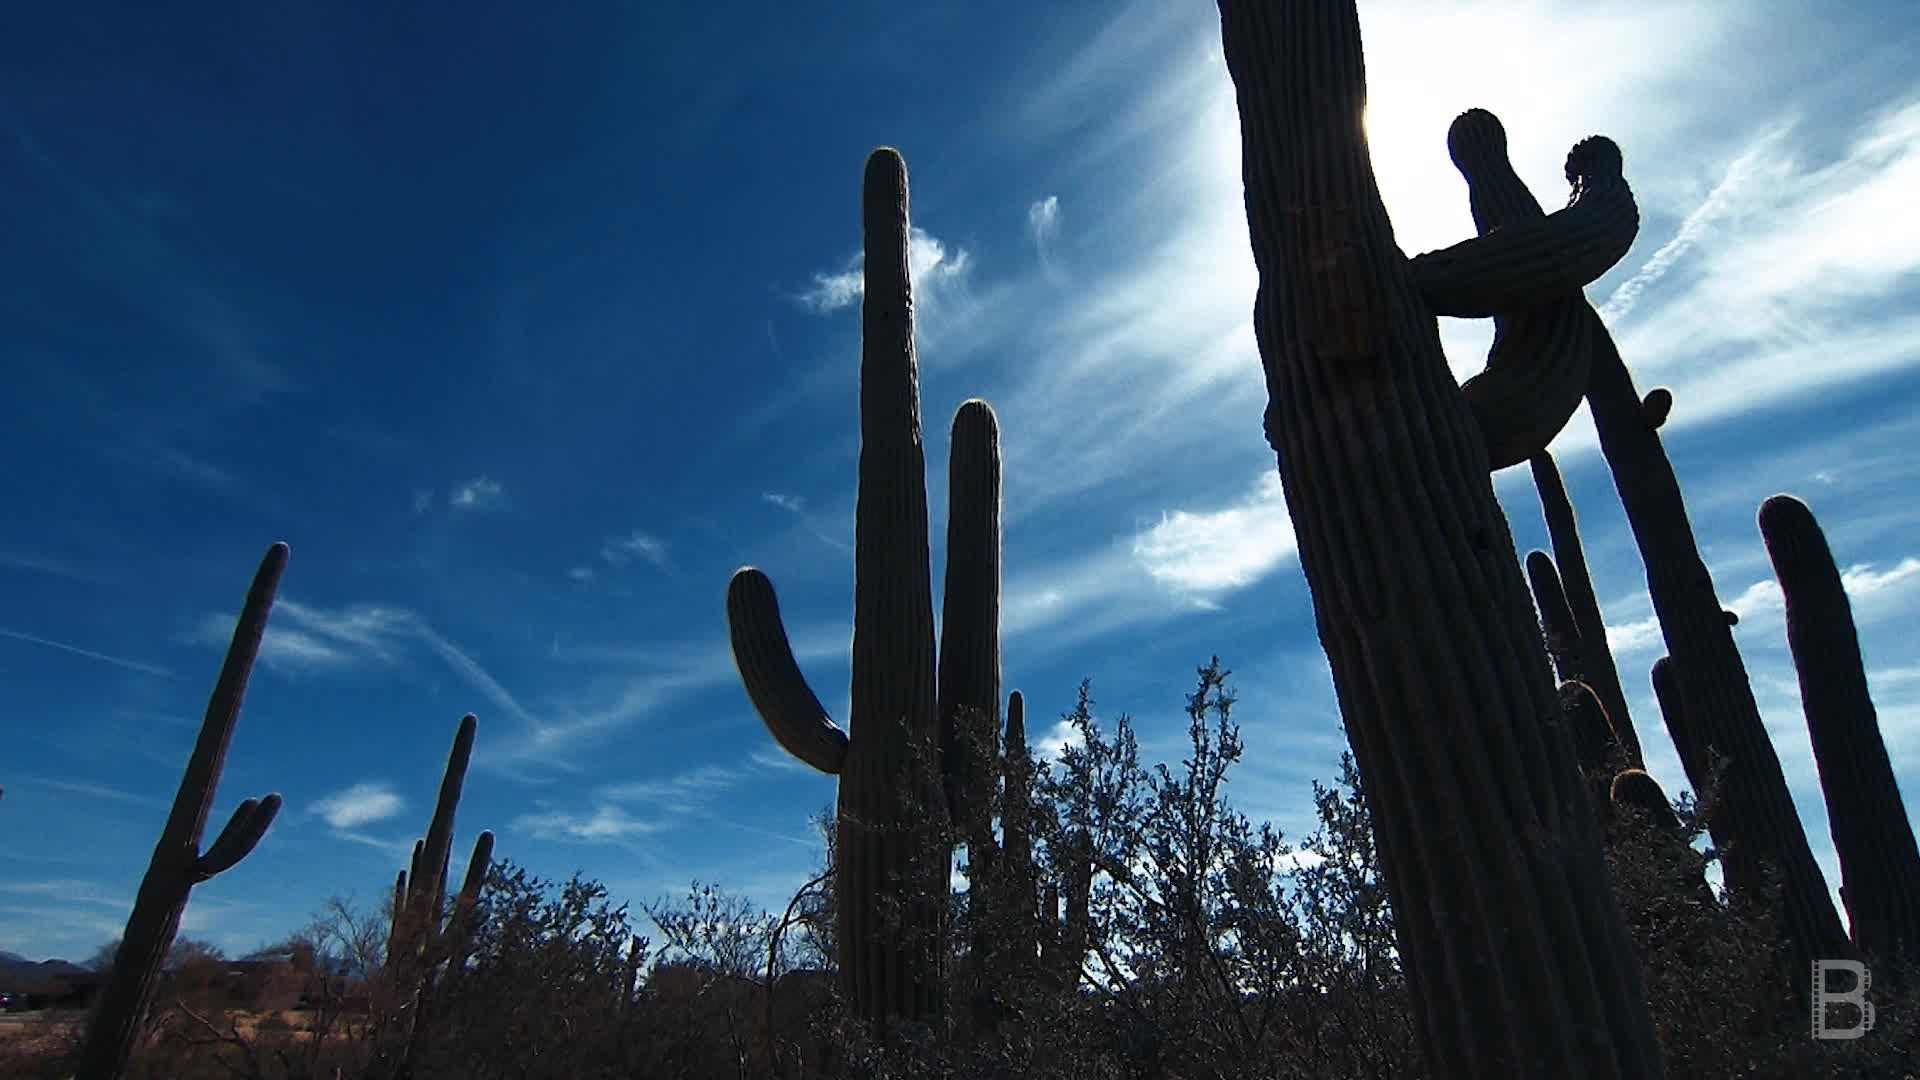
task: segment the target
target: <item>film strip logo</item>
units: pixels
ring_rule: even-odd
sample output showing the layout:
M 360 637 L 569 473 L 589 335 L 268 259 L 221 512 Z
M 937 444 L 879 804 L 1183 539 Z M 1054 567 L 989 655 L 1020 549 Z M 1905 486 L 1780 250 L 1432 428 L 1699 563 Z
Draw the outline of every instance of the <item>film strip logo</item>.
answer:
M 1812 962 L 1811 1007 L 1812 1037 L 1817 1040 L 1851 1040 L 1861 1038 L 1874 1027 L 1876 1010 L 1866 997 L 1871 985 L 1871 976 L 1866 964 L 1852 960 L 1816 960 Z M 1851 987 L 1835 991 L 1829 985 L 1829 974 L 1844 973 L 1851 976 Z

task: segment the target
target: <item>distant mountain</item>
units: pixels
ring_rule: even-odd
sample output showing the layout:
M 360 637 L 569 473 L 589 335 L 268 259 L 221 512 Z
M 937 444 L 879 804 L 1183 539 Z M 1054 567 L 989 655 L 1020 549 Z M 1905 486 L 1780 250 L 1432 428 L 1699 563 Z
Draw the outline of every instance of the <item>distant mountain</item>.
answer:
M 5 984 L 38 985 L 58 976 L 85 973 L 90 969 L 61 959 L 50 959 L 36 962 L 16 953 L 0 951 L 0 989 L 11 988 Z

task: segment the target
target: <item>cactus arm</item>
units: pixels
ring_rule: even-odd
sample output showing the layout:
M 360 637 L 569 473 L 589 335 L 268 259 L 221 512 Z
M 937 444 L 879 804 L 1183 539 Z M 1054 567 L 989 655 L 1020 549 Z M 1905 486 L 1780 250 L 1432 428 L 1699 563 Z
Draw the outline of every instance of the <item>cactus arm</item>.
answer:
M 944 786 L 952 819 L 968 843 L 970 862 L 987 855 L 991 840 L 989 796 L 998 749 L 1000 661 L 998 632 L 1001 576 L 1001 462 L 997 419 L 987 402 L 976 399 L 962 403 L 953 420 L 949 459 L 949 509 L 937 679 Z
M 1618 758 L 1623 756 L 1618 738 L 1603 705 L 1590 686 L 1578 681 L 1564 681 L 1559 689 L 1564 714 L 1569 724 L 1577 762 L 1583 773 L 1592 776 L 1611 777 Z
M 1642 417 L 1651 429 L 1657 430 L 1663 427 L 1671 412 L 1674 401 L 1672 392 L 1667 387 L 1655 387 L 1647 392 L 1641 403 Z
M 1622 173 L 1620 150 L 1611 140 L 1596 136 L 1577 144 L 1569 156 L 1565 173 L 1574 190 L 1566 207 L 1549 215 L 1502 223 L 1490 232 L 1478 202 L 1474 206 L 1476 221 L 1482 223 L 1483 235 L 1411 260 L 1416 285 L 1433 314 L 1461 317 L 1481 317 L 1521 310 L 1576 293 L 1611 269 L 1629 250 L 1639 228 L 1638 209 Z M 1498 142 L 1500 162 L 1505 162 L 1503 133 Z
M 1583 672 L 1578 676 L 1596 692 L 1626 753 L 1629 765 L 1639 766 L 1643 761 L 1641 746 L 1626 701 L 1579 534 L 1578 521 L 1557 465 L 1551 455 L 1543 451 L 1529 460 L 1553 551 L 1552 556 L 1580 643 Z
M 470 907 L 476 903 L 491 866 L 495 835 L 490 830 L 481 832 L 476 839 L 456 902 Z
M 192 887 L 200 878 L 200 841 L 250 675 L 289 551 L 283 542 L 269 546 L 251 584 L 172 808 L 136 897 L 112 969 L 89 1022 L 74 1075 L 80 1080 L 118 1080 L 125 1071 L 153 990 L 174 939 Z M 268 811 L 261 832 L 273 815 Z
M 849 736 L 832 721 L 803 676 L 792 653 L 771 581 L 759 570 L 748 566 L 737 571 L 729 583 L 726 606 L 732 654 L 748 697 L 777 743 L 795 758 L 827 774 L 838 775 L 846 757 Z
M 1818 769 L 1855 944 L 1871 956 L 1894 964 L 1920 958 L 1920 854 L 1872 700 L 1846 587 L 1823 531 L 1806 503 L 1787 495 L 1775 495 L 1762 503 L 1757 521 L 1783 593 L 1787 642 L 1797 670 L 1805 719 Z
M 1548 651 L 1562 681 L 1586 679 L 1582 636 L 1576 627 L 1560 576 L 1551 557 L 1544 551 L 1535 550 L 1529 553 L 1525 561 L 1525 569 L 1538 612 Z
M 195 863 L 195 883 L 203 882 L 231 868 L 252 851 L 264 836 L 282 805 L 282 799 L 276 792 L 260 800 L 246 799 L 234 812 L 225 828 Z
M 462 885 L 456 897 L 452 922 L 448 933 L 449 973 L 455 976 L 464 969 L 471 945 L 474 913 L 491 864 L 495 838 L 491 831 L 483 831 L 478 836 L 469 860 Z
M 1709 822 L 1716 846 L 1725 852 L 1726 880 L 1734 890 L 1757 896 L 1768 887 L 1764 864 L 1776 867 L 1785 899 L 1781 925 L 1799 965 L 1817 957 L 1846 957 L 1851 948 L 1821 868 L 1813 854 L 1775 748 L 1758 709 L 1751 681 L 1696 541 L 1678 480 L 1658 432 L 1647 423 L 1642 400 L 1611 336 L 1589 308 L 1598 343 L 1587 398 L 1602 454 L 1607 461 L 1645 569 L 1649 596 L 1672 662 L 1684 706 L 1680 713 L 1709 760 L 1716 753 L 1729 759 L 1719 787 L 1722 811 Z M 1796 984 L 1796 994 L 1806 994 L 1806 984 Z
M 1596 823 L 1557 717 L 1558 704 L 1508 526 L 1492 494 L 1485 442 L 1441 352 L 1435 323 L 1395 242 L 1369 159 L 1363 122 L 1366 91 L 1358 15 L 1351 0 L 1219 0 L 1225 60 L 1239 100 L 1249 235 L 1260 278 L 1253 319 L 1267 384 L 1266 437 L 1275 451 L 1341 713 L 1371 801 L 1417 1029 L 1435 1075 L 1661 1075 L 1660 1056 L 1623 917 L 1609 890 Z
M 1467 380 L 1461 388 L 1487 445 L 1490 469 L 1498 471 L 1541 451 L 1564 426 L 1584 396 L 1593 348 L 1590 326 L 1580 316 L 1585 301 L 1576 286 L 1534 303 L 1494 305 L 1495 336 L 1485 369 Z M 1498 243 L 1544 221 L 1546 216 L 1508 161 L 1506 134 L 1498 119 L 1485 109 L 1472 109 L 1457 117 L 1448 131 L 1449 154 L 1466 181 L 1474 220 L 1484 242 Z M 1618 175 L 1619 154 L 1611 142 L 1597 137 L 1578 144 L 1568 158 L 1568 174 L 1578 190 L 1589 183 L 1588 172 L 1598 170 Z M 1540 255 L 1549 259 L 1564 253 L 1548 248 Z
M 1610 799 L 1614 805 L 1629 807 L 1649 815 L 1652 821 L 1667 830 L 1677 832 L 1681 826 L 1679 820 L 1659 783 L 1651 775 L 1640 769 L 1625 769 L 1612 780 L 1610 787 Z
M 477 717 L 469 712 L 460 719 L 437 796 L 435 809 L 421 853 L 422 861 L 416 869 L 410 906 L 415 900 L 426 901 L 427 918 L 436 918 L 439 901 L 443 893 L 455 816 L 477 732 Z

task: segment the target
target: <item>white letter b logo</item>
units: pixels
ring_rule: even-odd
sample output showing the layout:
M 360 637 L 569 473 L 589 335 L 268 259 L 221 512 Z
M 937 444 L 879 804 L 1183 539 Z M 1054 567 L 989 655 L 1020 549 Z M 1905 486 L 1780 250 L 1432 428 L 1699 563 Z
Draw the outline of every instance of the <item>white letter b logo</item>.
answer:
M 1862 962 L 1850 960 L 1814 960 L 1812 966 L 1812 1035 L 1817 1040 L 1849 1040 L 1861 1038 L 1874 1027 L 1875 1009 L 1865 997 L 1871 984 L 1870 973 Z M 1831 1022 L 1828 1010 L 1833 1006 L 1854 1005 L 1859 1011 L 1858 1020 L 1848 1027 Z M 1828 974 L 1842 972 L 1852 975 L 1851 989 L 1837 991 L 1828 988 Z

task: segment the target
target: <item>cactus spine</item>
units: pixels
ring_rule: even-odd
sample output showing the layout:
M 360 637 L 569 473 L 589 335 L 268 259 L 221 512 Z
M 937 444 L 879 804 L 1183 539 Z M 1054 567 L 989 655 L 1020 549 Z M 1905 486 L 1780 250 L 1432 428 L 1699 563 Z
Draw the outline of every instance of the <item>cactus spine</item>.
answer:
M 259 650 L 274 597 L 289 554 L 287 544 L 277 542 L 268 548 L 251 584 L 175 800 L 139 890 L 108 979 L 88 1025 L 75 1076 L 81 1080 L 115 1080 L 124 1074 L 153 990 L 174 939 L 192 887 L 231 868 L 252 851 L 265 834 L 282 803 L 278 793 L 242 801 L 212 844 L 202 851 L 200 843 L 253 664 Z
M 1853 942 L 1868 956 L 1895 962 L 1920 962 L 1920 855 L 1871 699 L 1849 599 L 1826 537 L 1805 502 L 1779 494 L 1763 502 L 1757 520 L 1783 592 L 1787 638 L 1798 673 L 1804 712 L 1828 810 L 1829 826 L 1842 873 L 1841 895 L 1849 915 Z
M 769 579 L 751 566 L 735 573 L 726 598 L 731 642 L 744 687 L 777 742 L 804 762 L 840 778 L 836 818 L 836 926 L 841 982 L 855 1013 L 881 1033 L 894 1018 L 938 1023 L 943 1018 L 948 883 L 954 814 L 963 830 L 977 833 L 987 797 L 980 785 L 998 714 L 999 462 L 997 421 L 984 401 L 967 401 L 953 420 L 947 589 L 936 673 L 924 460 L 921 438 L 910 272 L 907 171 L 898 151 L 883 147 L 868 157 L 863 185 L 864 277 L 860 390 L 861 436 L 855 547 L 855 597 L 850 734 L 833 725 L 795 663 Z
M 1595 820 L 1574 763 L 1512 541 L 1491 489 L 1490 464 L 1538 451 L 1571 407 L 1563 392 L 1586 375 L 1560 352 L 1542 354 L 1565 370 L 1521 394 L 1520 354 L 1491 364 L 1471 402 L 1453 382 L 1438 341 L 1434 312 L 1527 312 L 1537 339 L 1579 347 L 1561 310 L 1537 313 L 1604 272 L 1629 245 L 1638 223 L 1611 144 L 1589 141 L 1573 154 L 1579 200 L 1553 216 L 1543 215 L 1512 174 L 1482 118 L 1451 143 L 1490 233 L 1416 266 L 1400 255 L 1372 173 L 1362 123 L 1366 91 L 1358 19 L 1352 0 L 1219 0 L 1225 57 L 1239 97 L 1248 221 L 1260 285 L 1253 318 L 1270 394 L 1266 417 L 1344 721 L 1369 795 L 1425 1058 L 1436 1075 L 1661 1075 L 1661 1061 L 1623 919 L 1609 887 Z M 1512 375 L 1516 393 L 1491 392 Z
M 1633 766 L 1641 766 L 1645 758 L 1633 724 L 1590 575 L 1578 527 L 1578 520 L 1553 456 L 1544 451 L 1528 459 L 1553 549 L 1553 561 L 1580 648 L 1582 673 L 1577 677 L 1594 688 Z

